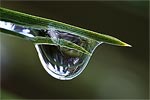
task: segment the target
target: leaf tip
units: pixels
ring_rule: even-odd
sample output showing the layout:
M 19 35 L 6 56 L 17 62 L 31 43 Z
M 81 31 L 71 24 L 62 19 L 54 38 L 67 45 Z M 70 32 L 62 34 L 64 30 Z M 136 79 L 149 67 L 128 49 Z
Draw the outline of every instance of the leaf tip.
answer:
M 132 47 L 132 45 L 128 44 L 124 42 L 123 41 L 123 45 L 121 46 Z
M 132 47 L 132 45 L 126 44 L 125 45 L 125 46 L 130 47 Z

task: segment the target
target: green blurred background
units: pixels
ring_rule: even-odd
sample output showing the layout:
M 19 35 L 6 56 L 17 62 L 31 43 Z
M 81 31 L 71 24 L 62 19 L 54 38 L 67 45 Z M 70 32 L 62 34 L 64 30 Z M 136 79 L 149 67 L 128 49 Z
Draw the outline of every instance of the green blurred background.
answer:
M 1 80 L 1 99 L 10 98 L 17 99 L 15 98 L 34 99 L 77 99 L 145 99 L 149 97 L 149 1 L 124 1 L 120 2 L 112 1 L 103 2 L 105 1 L 68 2 L 62 1 L 64 2 L 40 1 L 12 1 L 1 1 L 1 6 L 26 13 L 48 18 L 63 22 L 98 32 L 114 36 L 132 45 L 132 48 L 124 47 L 120 47 L 104 44 L 98 47 L 95 51 L 88 65 L 81 75 L 72 80 L 68 81 L 62 81 L 55 79 L 49 75 L 44 69 L 41 64 L 37 54 L 36 50 L 31 42 L 16 38 L 16 37 L 7 36 L 2 34 L 0 36 L 0 45 Z

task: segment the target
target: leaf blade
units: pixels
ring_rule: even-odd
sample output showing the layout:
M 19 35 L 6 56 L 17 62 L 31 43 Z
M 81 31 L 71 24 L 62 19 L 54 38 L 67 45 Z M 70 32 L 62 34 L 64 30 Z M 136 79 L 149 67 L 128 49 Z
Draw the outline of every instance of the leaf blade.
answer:
M 97 41 L 102 42 L 109 44 L 120 46 L 127 46 L 131 47 L 132 46 L 114 37 L 107 35 L 106 35 L 99 33 L 88 30 L 74 26 L 64 23 L 49 19 L 44 18 L 31 15 L 15 11 L 6 9 L 1 7 L 0 10 L 1 14 L 0 18 L 2 19 L 0 20 L 8 21 L 21 25 L 23 25 L 31 28 L 40 29 L 46 29 L 53 28 L 67 32 L 69 32 L 69 33 L 83 37 L 92 39 Z

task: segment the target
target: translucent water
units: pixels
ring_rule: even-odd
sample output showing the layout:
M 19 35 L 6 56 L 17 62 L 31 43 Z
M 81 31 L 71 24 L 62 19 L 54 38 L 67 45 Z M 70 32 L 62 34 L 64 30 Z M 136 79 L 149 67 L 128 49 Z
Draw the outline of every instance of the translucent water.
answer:
M 68 49 L 57 46 L 47 45 L 35 45 L 35 46 L 37 50 L 41 61 L 45 69 L 49 74 L 58 79 L 63 80 L 69 80 L 79 75 L 84 69 L 89 61 L 89 60 L 91 56 L 87 55 L 71 49 Z M 99 43 L 98 43 L 95 41 L 84 39 L 80 37 L 64 32 L 57 31 L 54 33 L 58 35 L 54 38 L 56 38 L 56 37 L 60 39 L 61 38 L 71 41 L 83 47 L 90 52 L 93 53 L 94 50 Z
M 35 47 L 37 51 L 41 62 L 44 68 L 49 74 L 55 78 L 62 80 L 69 80 L 74 78 L 80 74 L 85 68 L 87 65 L 89 61 L 91 56 L 72 49 L 65 48 L 63 47 L 45 44 L 35 44 Z M 84 48 L 92 54 L 95 49 L 100 43 L 90 39 L 88 39 L 71 34 L 70 33 L 54 29 L 55 28 L 51 28 L 48 30 L 39 30 L 31 29 L 16 25 L 12 23 L 0 21 L 0 27 L 14 31 L 19 32 L 17 33 L 23 34 L 27 36 L 32 37 L 37 36 L 50 37 L 55 41 L 57 42 L 60 39 L 64 39 L 72 42 Z

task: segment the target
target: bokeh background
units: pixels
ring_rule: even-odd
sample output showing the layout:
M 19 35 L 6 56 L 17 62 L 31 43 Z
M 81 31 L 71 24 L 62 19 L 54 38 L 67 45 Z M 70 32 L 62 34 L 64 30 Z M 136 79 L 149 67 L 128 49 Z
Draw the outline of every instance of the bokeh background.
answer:
M 31 42 L 13 37 L 1 34 L 0 37 L 0 52 L 1 74 L 1 99 L 7 99 L 5 98 L 15 99 L 19 98 L 26 99 L 148 99 L 149 95 L 149 1 L 124 1 L 120 2 L 116 1 L 106 1 L 108 2 L 100 1 L 87 1 L 82 2 L 76 1 L 72 2 L 64 1 L 63 2 L 59 1 L 12 1 L 1 1 L 1 6 L 11 9 L 35 15 L 52 19 L 98 32 L 114 36 L 132 45 L 133 48 L 112 46 L 107 44 L 103 44 L 96 49 L 88 65 L 84 71 L 79 76 L 72 80 L 68 81 L 62 81 L 55 79 L 49 75 L 44 69 L 41 64 L 37 54 L 36 50 Z

